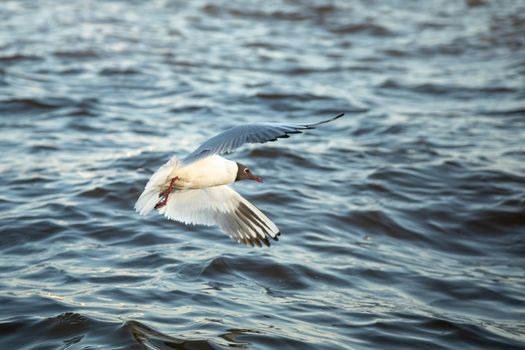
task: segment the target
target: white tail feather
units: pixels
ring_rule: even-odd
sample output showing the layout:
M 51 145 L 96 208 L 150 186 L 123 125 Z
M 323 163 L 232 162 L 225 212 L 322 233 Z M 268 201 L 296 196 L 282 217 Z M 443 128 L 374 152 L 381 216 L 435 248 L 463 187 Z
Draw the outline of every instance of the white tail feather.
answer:
M 145 190 L 141 195 L 135 204 L 135 210 L 141 215 L 146 215 L 151 212 L 154 208 L 157 202 L 160 200 L 159 195 L 160 191 L 150 190 L 151 191 Z
M 172 158 L 167 163 L 163 165 L 152 175 L 143 192 L 135 204 L 134 209 L 141 215 L 146 215 L 152 211 L 160 199 L 159 195 L 160 193 L 169 181 L 173 170 L 179 166 L 179 162 L 176 158 Z

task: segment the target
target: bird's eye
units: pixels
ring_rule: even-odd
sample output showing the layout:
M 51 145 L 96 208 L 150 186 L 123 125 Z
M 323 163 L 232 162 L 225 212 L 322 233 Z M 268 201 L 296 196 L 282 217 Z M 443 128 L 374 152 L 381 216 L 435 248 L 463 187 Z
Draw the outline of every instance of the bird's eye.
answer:
M 250 170 L 247 168 L 245 168 L 244 171 L 246 173 L 250 173 Z

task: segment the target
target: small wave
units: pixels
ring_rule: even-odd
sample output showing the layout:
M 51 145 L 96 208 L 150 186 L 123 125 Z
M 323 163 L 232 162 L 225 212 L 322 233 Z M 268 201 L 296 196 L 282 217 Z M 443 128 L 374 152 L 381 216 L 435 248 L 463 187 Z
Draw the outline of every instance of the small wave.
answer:
M 18 63 L 21 61 L 39 61 L 43 60 L 43 58 L 38 56 L 33 55 L 19 54 L 12 54 L 10 55 L 0 56 L 0 63 L 5 63 L 9 64 L 13 63 Z
M 105 68 L 99 71 L 99 75 L 104 76 L 111 76 L 109 77 L 122 75 L 124 76 L 141 74 L 142 72 L 136 69 L 132 68 Z
M 127 321 L 124 326 L 132 335 L 137 342 L 148 349 L 191 349 L 214 350 L 215 348 L 211 343 L 206 340 L 189 340 L 177 338 L 168 335 L 160 332 L 144 324 L 137 321 Z
M 0 112 L 19 112 L 23 111 L 44 110 L 50 110 L 67 106 L 71 105 L 72 101 L 68 99 L 62 98 L 43 98 L 39 99 L 14 99 L 4 100 L 0 101 Z
M 92 59 L 99 58 L 99 54 L 96 51 L 92 50 L 79 50 L 75 51 L 72 50 L 68 51 L 58 51 L 54 53 L 54 57 L 55 56 L 59 58 L 78 59 Z
M 118 262 L 116 265 L 124 268 L 143 269 L 155 269 L 163 267 L 168 267 L 171 265 L 178 264 L 180 261 L 176 259 L 166 257 L 158 253 L 154 253 L 150 254 L 142 255 L 138 257 L 134 257 L 125 261 Z
M 32 316 L 20 316 L 0 323 L 0 333 L 3 347 L 11 349 L 42 348 L 56 349 L 83 348 L 132 349 L 138 345 L 135 339 L 126 327 L 121 327 L 120 323 L 114 322 L 100 321 L 75 312 L 65 312 L 59 315 L 42 319 Z
M 208 261 L 199 276 L 209 279 L 228 282 L 236 279 L 235 276 L 239 276 L 247 280 L 254 280 L 261 284 L 276 290 L 298 290 L 310 288 L 311 284 L 306 280 L 304 280 L 304 271 L 295 271 L 296 268 L 303 268 L 280 264 L 270 259 L 262 257 L 258 257 L 255 259 L 248 257 L 234 257 L 227 255 L 214 258 Z
M 59 148 L 53 145 L 47 144 L 39 144 L 35 145 L 32 145 L 29 150 L 29 153 L 40 153 L 55 152 L 59 150 Z
M 254 97 L 265 100 L 288 100 L 305 101 L 320 100 L 331 99 L 328 97 L 305 93 L 306 94 L 301 94 L 279 93 L 266 93 L 260 92 L 256 93 Z
M 126 274 L 122 275 L 116 274 L 110 274 L 112 275 L 100 276 L 91 276 L 85 279 L 86 282 L 92 283 L 97 285 L 102 284 L 120 284 L 118 285 L 127 284 L 137 284 L 151 279 L 151 276 L 149 274 L 145 275 L 130 275 Z
M 283 158 L 298 164 L 306 164 L 308 161 L 308 159 L 304 157 L 299 153 L 286 148 L 274 147 L 263 147 L 261 148 L 257 148 L 250 150 L 248 155 L 249 157 L 272 158 Z
M 356 24 L 348 24 L 336 27 L 331 28 L 330 31 L 337 34 L 355 34 L 364 33 L 380 37 L 391 36 L 395 34 L 385 27 L 377 24 L 371 23 L 358 23 Z
M 483 233 L 491 236 L 498 232 L 502 232 L 502 234 L 498 236 L 508 235 L 512 237 L 516 234 L 522 231 L 525 226 L 525 198 L 520 201 L 512 201 L 513 205 L 509 208 L 507 210 L 503 204 L 497 204 L 496 207 L 501 209 L 489 209 L 480 211 L 476 213 L 472 213 L 470 217 L 464 222 L 467 228 L 467 232 L 472 232 L 478 235 Z M 520 243 L 518 239 L 517 244 L 523 246 L 525 242 Z
M 408 227 L 399 220 L 395 220 L 391 215 L 388 215 L 385 211 L 369 210 L 364 211 L 353 211 L 343 216 L 333 216 L 334 219 L 339 220 L 348 225 L 348 224 L 358 228 L 363 234 L 370 235 L 375 235 L 379 234 L 388 236 L 399 239 L 414 241 L 428 242 L 429 240 L 423 235 L 417 231 Z
M 314 12 L 309 13 L 292 11 L 284 11 L 280 10 L 274 11 L 266 11 L 254 9 L 242 8 L 232 8 L 222 7 L 212 4 L 208 4 L 202 7 L 202 11 L 211 16 L 222 16 L 226 15 L 243 18 L 251 18 L 255 20 L 268 20 L 291 21 L 302 21 L 314 17 Z
M 514 88 L 502 86 L 485 86 L 473 87 L 454 85 L 448 85 L 432 83 L 416 84 L 408 84 L 395 81 L 391 79 L 388 79 L 380 84 L 378 88 L 385 89 L 410 91 L 416 93 L 432 95 L 440 95 L 461 98 L 471 97 L 469 98 L 479 97 L 479 94 L 491 95 L 500 94 L 509 94 L 517 92 Z

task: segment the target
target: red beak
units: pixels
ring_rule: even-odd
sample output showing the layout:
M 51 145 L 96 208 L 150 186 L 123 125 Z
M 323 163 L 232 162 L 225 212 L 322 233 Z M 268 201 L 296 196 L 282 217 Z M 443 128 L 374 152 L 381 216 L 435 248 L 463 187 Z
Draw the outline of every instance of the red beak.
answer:
M 259 177 L 254 175 L 250 175 L 249 179 L 250 178 L 252 180 L 256 181 L 260 183 L 263 183 L 263 179 Z

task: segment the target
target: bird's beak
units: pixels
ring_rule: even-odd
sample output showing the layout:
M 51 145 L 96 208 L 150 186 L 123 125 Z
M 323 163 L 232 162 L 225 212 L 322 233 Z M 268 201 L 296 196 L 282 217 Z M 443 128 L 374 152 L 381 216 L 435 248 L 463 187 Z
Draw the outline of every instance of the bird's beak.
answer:
M 254 175 L 250 175 L 249 178 L 250 179 L 258 182 L 261 183 L 263 182 L 263 179 L 260 177 Z

